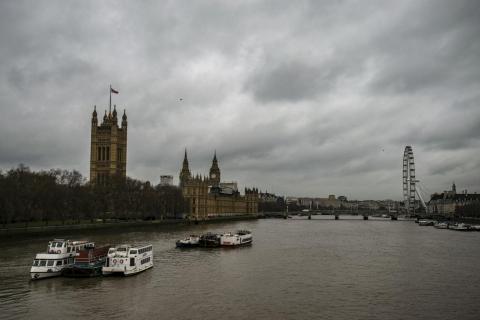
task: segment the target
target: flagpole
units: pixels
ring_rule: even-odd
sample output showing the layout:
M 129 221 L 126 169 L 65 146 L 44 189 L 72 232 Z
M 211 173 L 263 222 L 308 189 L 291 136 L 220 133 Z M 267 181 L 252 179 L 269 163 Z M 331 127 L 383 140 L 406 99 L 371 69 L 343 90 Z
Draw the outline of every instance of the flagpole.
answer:
M 110 88 L 109 92 L 110 96 L 109 105 L 109 115 L 111 112 L 111 93 L 112 89 L 110 84 Z

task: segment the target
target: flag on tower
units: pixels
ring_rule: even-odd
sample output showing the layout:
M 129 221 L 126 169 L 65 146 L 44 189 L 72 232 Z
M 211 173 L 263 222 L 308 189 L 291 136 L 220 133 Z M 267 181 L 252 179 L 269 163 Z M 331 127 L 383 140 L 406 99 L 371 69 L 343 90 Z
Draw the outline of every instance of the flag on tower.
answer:
M 111 93 L 114 93 L 116 94 L 120 93 L 116 90 L 110 87 L 111 91 Z

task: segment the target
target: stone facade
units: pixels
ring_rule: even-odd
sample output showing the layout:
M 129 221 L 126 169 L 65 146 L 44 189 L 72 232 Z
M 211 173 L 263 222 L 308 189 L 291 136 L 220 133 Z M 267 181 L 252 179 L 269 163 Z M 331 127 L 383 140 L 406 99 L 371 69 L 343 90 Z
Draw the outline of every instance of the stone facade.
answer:
M 114 106 L 113 112 L 109 111 L 107 115 L 106 109 L 102 123 L 98 125 L 96 106 L 92 114 L 91 129 L 91 145 L 90 168 L 90 183 L 94 184 L 98 183 L 102 184 L 106 182 L 109 177 L 115 176 L 126 178 L 127 150 L 127 118 L 125 109 L 122 117 L 121 126 L 118 125 L 116 106 Z
M 431 198 L 427 205 L 428 213 L 433 214 L 441 215 L 451 217 L 455 215 L 458 209 L 470 204 L 475 203 L 480 203 L 480 194 L 475 193 L 470 195 L 466 190 L 461 193 L 457 193 L 455 183 L 453 183 L 451 191 L 445 191 L 439 194 L 437 193 L 431 195 Z
M 193 220 L 204 220 L 211 217 L 253 214 L 258 213 L 258 189 L 245 189 L 245 194 L 242 196 L 236 189 L 231 187 L 232 183 L 221 184 L 221 180 L 220 171 L 217 158 L 215 153 L 209 173 L 209 177 L 198 175 L 193 176 L 190 171 L 187 155 L 186 149 L 181 171 L 179 176 L 182 192 L 189 206 L 189 218 Z

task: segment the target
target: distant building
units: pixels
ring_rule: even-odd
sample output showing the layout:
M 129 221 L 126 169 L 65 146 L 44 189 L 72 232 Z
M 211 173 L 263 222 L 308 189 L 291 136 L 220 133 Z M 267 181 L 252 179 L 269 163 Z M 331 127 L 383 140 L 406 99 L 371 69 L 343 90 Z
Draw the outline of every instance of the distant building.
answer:
M 358 210 L 378 210 L 380 207 L 380 205 L 378 201 L 372 200 L 360 200 L 362 201 L 357 201 L 357 206 Z
M 215 152 L 208 177 L 199 175 L 193 176 L 190 172 L 186 149 L 181 171 L 179 176 L 182 192 L 189 205 L 189 215 L 190 219 L 199 220 L 207 220 L 209 217 L 248 214 L 254 214 L 258 213 L 258 189 L 245 188 L 245 194 L 241 196 L 236 182 L 221 182 L 218 161 Z
M 260 201 L 264 202 L 268 202 L 275 203 L 278 201 L 279 197 L 274 194 L 266 192 L 264 193 L 260 192 L 259 195 Z
M 239 191 L 238 190 L 237 182 L 220 182 L 219 185 L 220 190 L 225 194 L 233 194 Z
M 338 199 L 336 199 L 335 195 L 330 195 L 326 198 L 322 198 L 302 197 L 287 197 L 286 200 L 287 204 L 293 204 L 304 207 L 309 208 L 316 210 L 316 209 L 333 208 L 339 208 L 342 206 L 346 206 Z
M 329 195 L 328 198 L 314 198 L 313 201 L 313 205 L 315 209 L 328 208 L 340 208 L 342 204 L 340 200 L 336 199 L 335 195 Z
M 171 175 L 161 175 L 160 178 L 160 185 L 163 186 L 173 186 L 173 176 Z
M 295 197 L 287 196 L 286 199 L 286 204 L 288 205 L 295 204 L 293 205 L 298 205 L 299 203 L 299 198 Z
M 480 194 L 474 193 L 469 195 L 466 189 L 461 193 L 457 193 L 455 183 L 452 183 L 452 190 L 441 193 L 440 194 L 436 193 L 432 195 L 430 200 L 427 205 L 428 212 L 433 214 L 437 214 L 447 216 L 453 216 L 464 207 L 471 204 L 480 204 Z
M 125 178 L 126 176 L 127 154 L 127 118 L 125 109 L 122 117 L 121 126 L 118 125 L 116 106 L 114 106 L 113 112 L 109 111 L 109 113 L 105 110 L 102 123 L 98 126 L 98 120 L 95 106 L 92 114 L 91 127 L 90 171 L 90 183 L 94 184 L 98 183 L 102 184 L 106 182 L 109 177 L 115 176 Z

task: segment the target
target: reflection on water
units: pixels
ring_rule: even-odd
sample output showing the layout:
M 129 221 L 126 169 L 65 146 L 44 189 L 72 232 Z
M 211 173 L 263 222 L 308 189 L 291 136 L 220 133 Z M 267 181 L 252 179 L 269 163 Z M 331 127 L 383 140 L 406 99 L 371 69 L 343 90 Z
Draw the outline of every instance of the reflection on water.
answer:
M 69 235 L 55 235 L 59 237 L 92 240 L 99 244 L 150 243 L 154 245 L 154 268 L 135 276 L 79 279 L 71 278 L 56 278 L 30 282 L 28 273 L 34 254 L 45 250 L 49 237 L 35 237 L 28 239 L 4 239 L 0 245 L 0 313 L 3 319 L 27 318 L 32 319 L 58 318 L 81 319 L 87 316 L 119 319 L 150 318 L 195 319 L 217 318 L 242 319 L 248 318 L 279 319 L 321 318 L 344 319 L 450 319 L 454 318 L 478 319 L 480 312 L 479 295 L 480 233 L 464 233 L 418 226 L 412 222 L 403 221 L 344 219 L 339 221 L 327 220 L 323 217 L 315 217 L 311 221 L 298 219 L 249 221 L 159 229 L 147 227 L 131 230 L 98 230 Z M 192 233 L 233 231 L 237 229 L 250 229 L 254 234 L 253 246 L 237 249 L 175 249 L 175 240 Z

